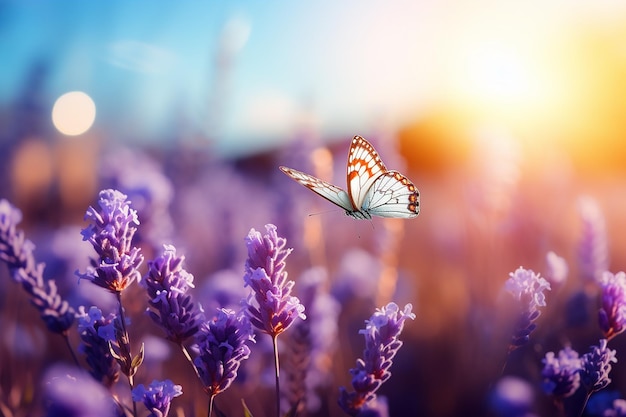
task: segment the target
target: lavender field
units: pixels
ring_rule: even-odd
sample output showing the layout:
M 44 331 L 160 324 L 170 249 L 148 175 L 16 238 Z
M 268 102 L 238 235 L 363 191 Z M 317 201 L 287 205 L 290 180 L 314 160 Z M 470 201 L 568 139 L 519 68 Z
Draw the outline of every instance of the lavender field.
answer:
M 115 28 L 70 26 L 57 53 L 47 55 L 39 51 L 19 68 L 15 60 L 0 76 L 0 416 L 220 417 L 247 416 L 609 417 L 626 415 L 626 242 L 626 171 L 624 167 L 624 9 L 614 5 L 601 9 L 583 2 L 563 17 L 555 5 L 545 5 L 545 22 L 531 5 L 509 10 L 499 5 L 498 18 L 477 12 L 457 21 L 454 9 L 425 2 L 385 9 L 363 4 L 368 24 L 380 31 L 344 57 L 345 45 L 358 40 L 337 33 L 346 5 L 328 15 L 292 6 L 293 21 L 243 2 L 239 16 L 227 6 L 169 6 L 144 18 L 169 24 L 160 33 L 140 24 L 124 30 L 124 16 L 137 16 L 118 4 L 110 14 Z M 358 219 L 285 176 L 278 167 L 288 166 L 346 188 L 346 156 L 354 134 L 370 140 L 388 169 L 400 171 L 419 189 L 419 206 L 393 218 Z M 5 31 L 19 48 L 0 43 L 15 58 L 28 48 L 21 22 L 39 22 L 52 9 L 0 6 L 11 19 Z M 191 38 L 200 10 L 207 14 L 212 38 L 207 62 L 185 61 Z M 54 103 L 63 91 L 88 90 L 95 113 L 83 116 L 87 101 L 65 113 L 70 125 L 63 125 Z M 488 21 L 498 27 L 475 39 L 504 40 L 505 50 L 470 43 L 472 31 Z M 306 12 L 320 27 L 318 43 L 297 47 L 307 23 Z M 243 93 L 257 87 L 285 88 L 284 95 L 260 94 L 248 108 Z M 423 39 L 415 30 L 436 33 L 437 52 L 424 42 L 403 43 L 406 36 Z M 76 12 L 81 22 L 94 22 L 103 9 L 85 7 Z M 442 35 L 427 17 L 469 36 Z M 93 52 L 106 43 L 119 61 Z M 500 60 L 475 74 L 474 62 L 487 63 L 494 57 Z M 143 41 L 121 45 L 122 33 Z M 70 63 L 80 59 L 93 64 L 90 70 Z M 66 6 L 52 22 L 75 13 Z M 91 118 L 84 131 L 70 124 Z M 366 64 L 341 73 L 355 59 Z M 383 56 L 383 64 L 370 57 L 371 48 Z M 180 70 L 198 64 L 207 73 Z M 531 28 L 537 33 L 518 38 L 517 32 Z M 395 63 L 406 63 L 384 82 Z M 392 43 L 417 61 L 386 47 Z M 527 58 L 530 66 L 516 65 L 518 57 Z M 511 23 L 511 31 L 494 24 Z

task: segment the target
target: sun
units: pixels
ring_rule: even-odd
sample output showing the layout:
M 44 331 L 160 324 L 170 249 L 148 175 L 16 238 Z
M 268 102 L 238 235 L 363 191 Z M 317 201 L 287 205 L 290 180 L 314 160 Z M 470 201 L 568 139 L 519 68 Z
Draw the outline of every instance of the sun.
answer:
M 89 95 L 80 91 L 73 91 L 64 94 L 59 97 L 54 104 L 52 111 L 52 120 L 55 127 L 60 133 L 70 136 L 77 136 L 82 134 L 89 130 L 95 121 L 96 111 L 96 107 L 94 102 Z

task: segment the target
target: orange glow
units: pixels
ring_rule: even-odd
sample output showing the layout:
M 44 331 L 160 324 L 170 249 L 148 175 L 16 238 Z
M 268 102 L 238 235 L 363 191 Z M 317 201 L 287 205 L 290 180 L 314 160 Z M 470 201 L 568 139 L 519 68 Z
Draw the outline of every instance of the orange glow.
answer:
M 548 100 L 550 95 L 550 88 L 545 76 L 539 73 L 535 60 L 521 51 L 513 49 L 505 44 L 496 44 L 486 41 L 476 41 L 476 43 L 468 45 L 465 51 L 457 56 L 458 63 L 454 65 L 454 70 L 449 74 L 451 93 L 454 99 L 467 105 L 482 107 L 486 111 L 500 111 L 507 107 L 526 110 Z
M 11 180 L 14 185 L 15 200 L 24 207 L 30 204 L 37 204 L 46 198 L 52 185 L 55 168 L 53 160 L 50 155 L 50 149 L 46 142 L 42 139 L 37 137 L 26 138 L 15 151 L 11 160 Z
M 587 169 L 624 168 L 619 156 L 626 150 L 624 123 L 626 104 L 626 55 L 623 42 L 626 32 L 623 15 L 592 19 L 592 11 L 584 20 L 557 18 L 546 9 L 544 18 L 518 4 L 504 3 L 497 12 L 468 12 L 450 34 L 442 47 L 442 69 L 439 75 L 439 101 L 413 125 L 407 128 L 404 134 L 432 135 L 430 142 L 441 148 L 465 149 L 475 147 L 476 132 L 503 131 L 518 141 L 528 160 L 534 163 L 545 156 L 547 150 L 559 152 L 572 160 L 577 167 Z M 410 140 L 424 150 L 424 136 Z

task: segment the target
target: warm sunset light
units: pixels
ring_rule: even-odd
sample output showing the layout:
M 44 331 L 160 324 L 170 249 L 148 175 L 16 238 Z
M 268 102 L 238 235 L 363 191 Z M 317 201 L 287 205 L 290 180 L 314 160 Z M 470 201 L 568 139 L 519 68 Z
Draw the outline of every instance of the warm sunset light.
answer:
M 81 135 L 87 131 L 92 125 L 95 119 L 96 111 L 95 103 L 86 93 L 78 91 L 73 91 L 60 96 L 54 104 L 52 112 L 52 121 L 57 130 L 63 134 L 71 136 Z
M 626 417 L 626 222 L 626 0 L 464 0 L 260 2 L 134 0 L 105 2 L 6 1 L 1 3 L 0 140 L 0 416 L 197 417 L 245 416 L 274 417 L 424 416 L 429 417 Z
M 467 36 L 453 42 L 454 46 L 450 48 L 448 63 L 443 78 L 447 96 L 451 105 L 469 109 L 473 114 L 506 123 L 517 122 L 522 115 L 525 123 L 533 119 L 556 116 L 553 112 L 559 108 L 561 95 L 559 89 L 563 82 L 569 82 L 568 73 L 561 67 L 563 59 L 559 58 L 555 39 L 546 39 L 542 44 L 530 36 L 526 40 L 504 32 L 499 34 L 498 39 L 493 39 L 481 33 L 473 33 L 469 30 Z
M 480 99 L 493 102 L 494 104 L 519 103 L 531 99 L 539 93 L 538 89 L 540 81 L 531 69 L 531 63 L 528 58 L 522 56 L 519 52 L 509 49 L 504 46 L 490 45 L 478 45 L 473 49 L 473 53 L 465 57 L 466 77 L 462 77 L 463 89 L 467 94 L 473 94 L 475 99 Z

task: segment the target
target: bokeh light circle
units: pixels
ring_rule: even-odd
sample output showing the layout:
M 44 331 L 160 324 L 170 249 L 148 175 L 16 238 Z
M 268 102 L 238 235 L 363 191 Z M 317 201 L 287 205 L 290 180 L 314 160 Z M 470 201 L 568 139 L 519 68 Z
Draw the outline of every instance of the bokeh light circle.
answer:
M 96 107 L 94 102 L 89 95 L 80 91 L 74 91 L 63 94 L 59 97 L 54 104 L 52 111 L 52 120 L 56 129 L 63 134 L 71 136 L 76 136 L 84 133 L 94 124 L 96 113 Z

